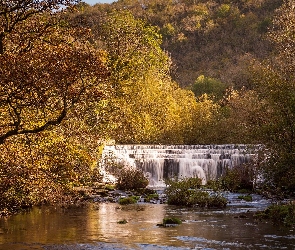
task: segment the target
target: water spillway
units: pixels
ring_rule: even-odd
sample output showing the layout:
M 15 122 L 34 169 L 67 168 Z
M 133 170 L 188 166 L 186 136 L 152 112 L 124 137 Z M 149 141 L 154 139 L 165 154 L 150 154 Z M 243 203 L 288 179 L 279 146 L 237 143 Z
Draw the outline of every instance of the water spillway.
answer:
M 115 145 L 105 146 L 102 156 L 101 168 L 105 174 L 106 178 L 110 178 L 111 174 L 115 173 L 116 164 L 122 166 L 126 166 L 142 170 L 149 179 L 149 186 L 158 187 L 165 186 L 164 179 L 171 178 L 177 176 L 178 178 L 191 177 L 200 177 L 204 185 L 208 180 L 215 180 L 224 174 L 227 169 L 231 169 L 235 167 L 241 166 L 246 163 L 249 163 L 255 154 L 255 148 L 245 145 L 227 144 L 225 145 Z

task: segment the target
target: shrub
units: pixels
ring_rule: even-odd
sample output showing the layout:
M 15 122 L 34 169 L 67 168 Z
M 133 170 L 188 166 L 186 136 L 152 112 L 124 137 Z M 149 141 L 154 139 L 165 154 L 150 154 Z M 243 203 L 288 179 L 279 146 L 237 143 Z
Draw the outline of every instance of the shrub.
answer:
M 190 206 L 195 205 L 196 197 L 200 195 L 194 191 L 201 186 L 201 179 L 197 178 L 185 178 L 179 181 L 177 177 L 174 181 L 173 179 L 166 180 L 167 187 L 165 191 L 166 194 L 168 199 L 168 204 L 175 205 L 179 205 Z
M 139 197 L 134 196 L 130 196 L 132 197 L 120 198 L 118 202 L 119 202 L 120 205 L 124 205 L 133 204 L 137 202 L 138 198 Z
M 90 167 L 91 157 L 82 150 L 78 149 L 78 145 L 67 141 L 54 132 L 47 131 L 36 135 L 13 137 L 0 146 L 1 155 L 0 156 L 0 217 L 12 214 L 18 212 L 23 209 L 29 208 L 35 205 L 50 204 L 58 204 L 64 206 L 70 205 L 79 200 L 77 194 L 73 189 L 74 186 L 84 185 L 90 182 L 92 173 Z
M 291 203 L 287 204 L 276 204 L 272 205 L 263 211 L 256 212 L 254 216 L 254 218 L 259 219 L 265 219 L 270 220 L 275 224 L 282 224 L 286 226 L 291 226 L 295 225 L 295 204 Z
M 124 224 L 128 223 L 126 219 L 124 219 L 117 222 L 119 224 Z
M 196 80 L 191 89 L 197 98 L 198 97 L 204 95 L 202 94 L 207 94 L 211 96 L 214 96 L 216 100 L 220 100 L 223 96 L 225 92 L 227 87 L 226 84 L 225 84 L 218 80 L 213 78 L 207 77 L 203 76 L 205 75 L 200 75 Z
M 232 168 L 232 169 L 227 168 L 225 175 L 224 175 L 220 178 L 221 186 L 222 189 L 232 191 L 236 191 L 240 189 L 244 189 L 251 190 L 253 189 L 254 171 L 254 167 L 251 161 L 250 163 L 244 164 L 241 166 Z
M 156 195 L 157 193 L 156 191 L 148 188 L 140 188 L 135 190 L 134 190 L 133 194 L 136 195 L 143 196 Z
M 158 200 L 159 199 L 159 195 L 156 193 L 152 194 L 148 194 L 146 198 L 145 197 L 145 202 L 150 202 L 152 200 Z
M 110 184 L 106 184 L 105 187 L 106 190 L 111 191 L 115 190 L 115 186 Z
M 241 189 L 237 190 L 237 193 L 245 194 L 249 194 L 253 192 L 252 191 L 248 189 Z
M 263 188 L 266 192 L 281 198 L 293 196 L 295 192 L 295 154 L 288 152 L 288 150 L 284 148 L 274 148 L 270 150 L 269 156 L 262 166 L 263 170 L 263 178 L 264 176 Z
M 209 208 L 225 208 L 227 204 L 227 199 L 219 194 L 214 194 L 216 195 L 209 196 L 207 200 L 206 206 Z
M 144 188 L 147 186 L 149 181 L 148 180 L 144 175 L 144 174 L 141 170 L 129 168 L 123 168 L 120 172 L 120 174 L 117 180 L 116 187 L 117 189 L 124 190 L 134 190 Z
M 206 188 L 211 189 L 215 191 L 221 190 L 222 188 L 222 184 L 221 179 L 216 179 L 218 180 L 208 180 L 205 186 Z
M 227 202 L 225 198 L 218 194 L 210 196 L 208 192 L 202 191 L 198 189 L 200 186 L 201 180 L 197 178 L 186 178 L 180 181 L 176 180 L 168 180 L 169 185 L 165 191 L 168 200 L 168 204 L 173 205 L 188 206 L 211 207 L 209 208 L 215 207 L 222 208 L 226 206 Z
M 250 195 L 242 195 L 238 196 L 238 200 L 239 199 L 247 201 L 252 201 L 252 196 Z
M 240 177 L 238 172 L 237 169 L 227 169 L 226 173 L 223 177 L 222 175 L 221 180 L 223 189 L 231 191 L 237 190 L 239 187 L 240 181 Z
M 170 217 L 168 218 L 164 218 L 163 221 L 163 225 L 172 224 L 180 224 L 183 222 L 179 219 L 174 217 Z
M 180 178 L 176 177 L 173 179 L 169 179 L 165 180 L 165 184 L 168 186 L 176 188 L 189 189 L 193 189 L 200 188 L 202 183 L 202 179 L 201 179 L 197 177 L 193 177 L 178 179 Z

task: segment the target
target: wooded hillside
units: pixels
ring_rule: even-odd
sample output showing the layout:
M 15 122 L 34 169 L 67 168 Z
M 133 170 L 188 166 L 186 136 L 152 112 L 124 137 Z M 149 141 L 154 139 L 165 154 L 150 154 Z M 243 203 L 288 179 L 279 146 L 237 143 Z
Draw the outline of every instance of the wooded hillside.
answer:
M 268 29 L 271 25 L 275 9 L 282 5 L 282 0 L 231 0 L 208 0 L 210 1 L 198 0 L 120 0 L 109 5 L 107 4 L 98 4 L 94 6 L 92 11 L 106 11 L 127 9 L 131 11 L 135 17 L 145 20 L 150 24 L 158 27 L 163 37 L 163 41 L 162 48 L 167 51 L 171 55 L 173 66 L 172 77 L 182 86 L 189 86 L 193 84 L 197 78 L 201 75 L 219 80 L 227 85 L 234 86 L 238 88 L 249 85 L 249 75 L 248 66 L 253 59 L 265 59 L 271 52 L 271 46 L 265 39 L 265 35 Z

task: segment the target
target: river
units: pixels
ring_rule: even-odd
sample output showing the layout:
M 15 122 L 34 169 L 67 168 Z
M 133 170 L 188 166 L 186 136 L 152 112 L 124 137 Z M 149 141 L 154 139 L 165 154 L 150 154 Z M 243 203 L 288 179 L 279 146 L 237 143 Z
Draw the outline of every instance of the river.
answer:
M 172 206 L 164 204 L 152 204 L 146 203 L 124 206 L 114 203 L 94 203 L 84 207 L 66 209 L 53 207 L 35 207 L 30 211 L 7 218 L 0 219 L 0 249 L 11 250 L 47 249 L 62 250 L 69 249 L 80 250 L 109 249 L 162 249 L 166 250 L 195 249 L 227 249 L 231 250 L 238 249 L 295 249 L 295 233 L 292 229 L 275 226 L 268 222 L 258 222 L 253 219 L 253 212 L 266 207 L 269 201 L 254 198 L 252 202 L 231 202 L 226 209 L 221 210 L 217 209 L 213 210 L 193 208 L 187 208 Z M 174 227 L 160 227 L 156 225 L 165 217 L 176 217 L 182 220 L 182 224 Z M 118 224 L 118 221 L 126 219 L 127 224 Z

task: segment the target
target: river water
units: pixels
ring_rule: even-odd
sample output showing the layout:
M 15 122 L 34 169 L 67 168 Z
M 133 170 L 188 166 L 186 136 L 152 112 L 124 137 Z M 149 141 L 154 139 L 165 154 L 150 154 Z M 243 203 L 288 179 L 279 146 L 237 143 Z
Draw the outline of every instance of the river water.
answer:
M 269 222 L 258 222 L 253 220 L 253 212 L 264 208 L 268 205 L 268 201 L 254 199 L 253 202 L 232 202 L 223 210 L 214 210 L 177 207 L 164 204 L 149 204 L 145 203 L 123 206 L 113 203 L 95 203 L 84 207 L 67 209 L 51 207 L 34 208 L 30 211 L 7 218 L 0 219 L 0 249 L 25 250 L 32 249 L 36 250 L 43 249 L 66 250 L 70 249 L 79 250 L 108 249 L 162 249 L 166 250 L 195 249 L 290 249 L 295 249 L 295 233 L 293 229 L 274 226 Z M 156 226 L 166 217 L 176 217 L 182 220 L 182 224 L 174 227 L 162 227 Z M 118 224 L 118 221 L 127 220 L 127 224 Z

